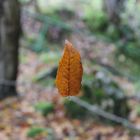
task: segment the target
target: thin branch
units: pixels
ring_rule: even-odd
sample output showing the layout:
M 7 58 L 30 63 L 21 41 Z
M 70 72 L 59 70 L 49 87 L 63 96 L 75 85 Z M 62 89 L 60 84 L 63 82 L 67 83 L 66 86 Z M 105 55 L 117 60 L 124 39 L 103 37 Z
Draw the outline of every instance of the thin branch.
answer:
M 101 109 L 97 106 L 93 105 L 91 105 L 88 103 L 76 97 L 71 97 L 71 100 L 80 106 L 83 107 L 89 111 L 105 118 L 113 121 L 120 124 L 129 129 L 132 131 L 136 132 L 134 133 L 138 133 L 140 132 L 140 128 L 138 128 L 133 124 L 127 120 L 123 118 L 107 112 Z

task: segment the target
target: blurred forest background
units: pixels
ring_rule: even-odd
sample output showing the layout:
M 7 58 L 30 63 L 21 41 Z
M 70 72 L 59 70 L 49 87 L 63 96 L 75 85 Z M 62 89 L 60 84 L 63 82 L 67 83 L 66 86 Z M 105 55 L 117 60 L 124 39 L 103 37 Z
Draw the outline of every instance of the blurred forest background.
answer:
M 0 140 L 140 140 L 140 51 L 140 0 L 70 0 L 68 1 L 62 0 L 3 0 L 0 3 L 0 100 Z M 68 39 L 81 54 L 84 71 L 81 90 L 78 97 L 62 98 L 59 94 L 55 85 L 55 81 L 58 64 L 63 52 L 65 38 Z

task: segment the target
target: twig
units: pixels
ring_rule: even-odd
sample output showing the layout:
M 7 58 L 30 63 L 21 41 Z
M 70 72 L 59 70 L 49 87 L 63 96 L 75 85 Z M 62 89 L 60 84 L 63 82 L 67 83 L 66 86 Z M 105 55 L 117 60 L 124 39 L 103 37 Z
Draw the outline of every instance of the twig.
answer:
M 105 118 L 113 121 L 120 124 L 129 129 L 132 131 L 134 131 L 136 133 L 140 133 L 140 128 L 138 128 L 133 124 L 131 123 L 127 120 L 123 118 L 107 112 L 101 109 L 97 106 L 95 105 L 91 105 L 88 103 L 76 97 L 71 97 L 71 100 L 82 107 L 83 107 L 91 112 L 96 114 Z

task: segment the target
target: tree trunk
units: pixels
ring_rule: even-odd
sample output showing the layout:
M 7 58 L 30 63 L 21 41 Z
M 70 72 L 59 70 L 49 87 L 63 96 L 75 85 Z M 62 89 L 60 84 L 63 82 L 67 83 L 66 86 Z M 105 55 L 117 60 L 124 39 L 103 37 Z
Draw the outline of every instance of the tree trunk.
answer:
M 105 11 L 106 12 L 109 19 L 112 23 L 116 25 L 120 23 L 121 18 L 120 15 L 123 10 L 124 10 L 124 6 L 125 0 L 103 0 L 104 4 L 103 7 Z
M 19 45 L 20 27 L 20 12 L 18 0 L 0 0 L 0 99 L 7 98 L 5 97 L 13 96 L 17 95 L 16 89 L 16 85 L 13 83 L 16 83 L 17 74 L 18 62 L 18 51 Z

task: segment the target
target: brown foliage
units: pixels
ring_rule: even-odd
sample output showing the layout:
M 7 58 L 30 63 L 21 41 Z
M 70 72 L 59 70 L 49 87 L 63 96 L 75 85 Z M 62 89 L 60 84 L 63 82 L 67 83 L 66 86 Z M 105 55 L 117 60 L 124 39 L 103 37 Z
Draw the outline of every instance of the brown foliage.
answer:
M 83 71 L 81 60 L 81 58 L 79 52 L 74 48 L 70 42 L 66 40 L 65 43 L 64 53 L 59 63 L 59 65 L 56 78 L 56 85 L 58 89 L 60 94 L 63 96 L 74 96 L 78 94 L 79 90 L 80 90 L 82 77 Z

